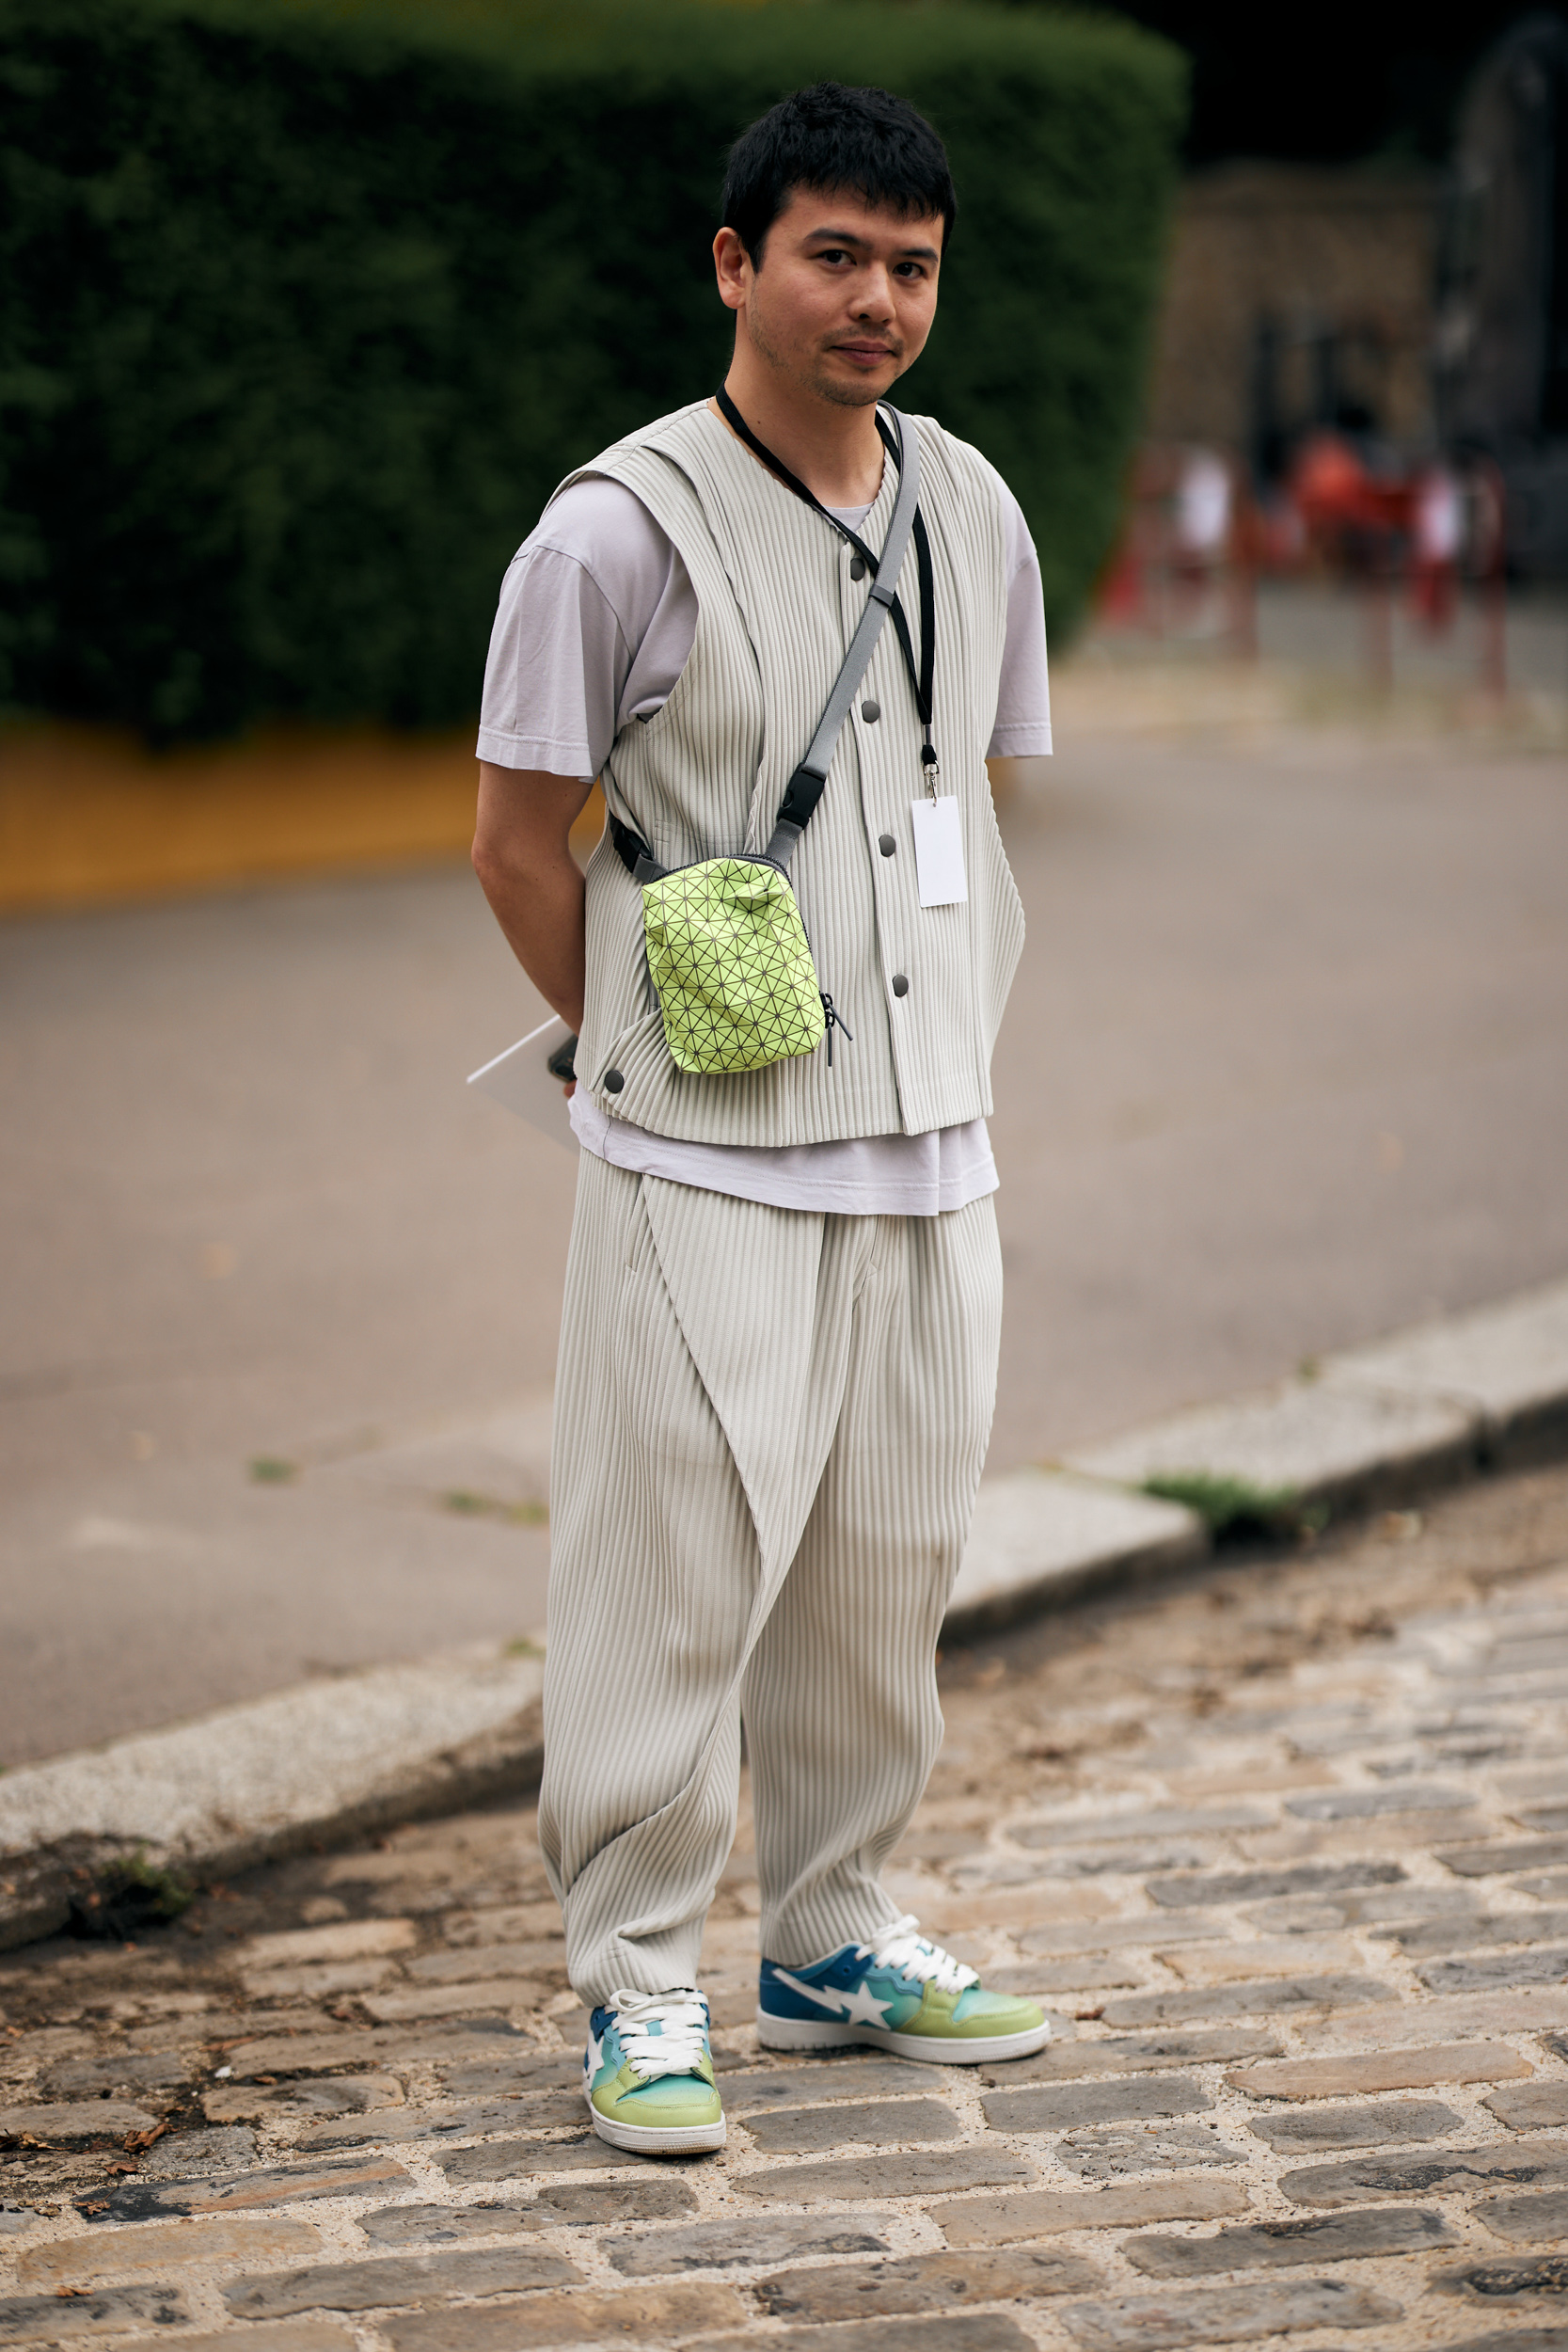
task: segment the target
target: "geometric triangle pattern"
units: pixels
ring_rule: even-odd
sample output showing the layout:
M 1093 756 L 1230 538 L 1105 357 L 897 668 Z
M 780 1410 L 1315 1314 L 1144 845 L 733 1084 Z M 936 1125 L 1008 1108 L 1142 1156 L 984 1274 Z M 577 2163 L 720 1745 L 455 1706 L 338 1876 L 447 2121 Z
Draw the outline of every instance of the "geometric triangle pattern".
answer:
M 645 933 L 651 976 L 660 1002 L 668 1046 L 678 1068 L 696 1074 L 721 1074 L 747 1071 L 816 1050 L 825 1032 L 825 1008 L 795 894 L 783 869 L 759 856 L 704 860 L 642 885 Z

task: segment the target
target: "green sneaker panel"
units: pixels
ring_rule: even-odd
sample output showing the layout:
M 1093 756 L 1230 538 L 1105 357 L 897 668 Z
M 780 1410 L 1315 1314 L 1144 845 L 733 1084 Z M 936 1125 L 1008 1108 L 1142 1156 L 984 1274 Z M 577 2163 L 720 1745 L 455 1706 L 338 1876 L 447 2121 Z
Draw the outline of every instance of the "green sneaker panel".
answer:
M 709 2126 L 722 2121 L 722 2103 L 708 2061 L 701 2074 L 691 2073 L 644 2079 L 626 2062 L 610 2080 L 595 2085 L 589 2102 L 597 2113 L 621 2123 L 657 2131 Z

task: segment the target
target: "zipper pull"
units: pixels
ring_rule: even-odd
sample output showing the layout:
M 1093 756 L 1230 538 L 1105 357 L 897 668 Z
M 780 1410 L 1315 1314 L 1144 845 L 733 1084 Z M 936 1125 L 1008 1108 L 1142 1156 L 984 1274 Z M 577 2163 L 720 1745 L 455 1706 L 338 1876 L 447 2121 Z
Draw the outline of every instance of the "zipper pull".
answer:
M 825 1018 L 828 1065 L 832 1067 L 833 1056 L 832 1049 L 832 1033 L 835 1026 L 841 1029 L 848 1041 L 854 1042 L 852 1035 L 847 1029 L 837 1010 L 831 994 L 820 991 Z

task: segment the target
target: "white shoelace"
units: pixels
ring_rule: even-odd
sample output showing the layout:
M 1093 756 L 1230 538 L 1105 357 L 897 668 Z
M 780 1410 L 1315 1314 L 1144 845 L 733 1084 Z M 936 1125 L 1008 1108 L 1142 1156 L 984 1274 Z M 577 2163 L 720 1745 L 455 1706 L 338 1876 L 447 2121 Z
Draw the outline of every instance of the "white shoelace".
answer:
M 612 1994 L 609 2006 L 616 2012 L 616 2028 L 625 2058 L 643 2079 L 684 2071 L 696 2071 L 706 2054 L 707 2010 L 694 1988 L 678 1988 L 661 1994 L 647 1995 L 622 1990 Z
M 941 1992 L 958 1993 L 980 1982 L 977 1972 L 918 1933 L 918 1920 L 911 1915 L 907 1915 L 885 1929 L 874 1944 L 859 1946 L 857 1956 L 872 1958 L 880 1965 L 891 1967 L 921 1982 L 934 1982 Z

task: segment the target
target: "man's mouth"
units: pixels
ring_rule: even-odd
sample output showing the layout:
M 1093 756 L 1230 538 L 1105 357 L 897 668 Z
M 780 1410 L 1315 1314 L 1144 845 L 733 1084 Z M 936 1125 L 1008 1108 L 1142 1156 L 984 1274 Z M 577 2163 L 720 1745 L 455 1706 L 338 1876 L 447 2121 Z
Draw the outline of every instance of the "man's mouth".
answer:
M 886 344 L 868 342 L 840 342 L 831 347 L 847 358 L 862 365 L 877 365 L 892 360 L 895 356 L 894 348 Z

